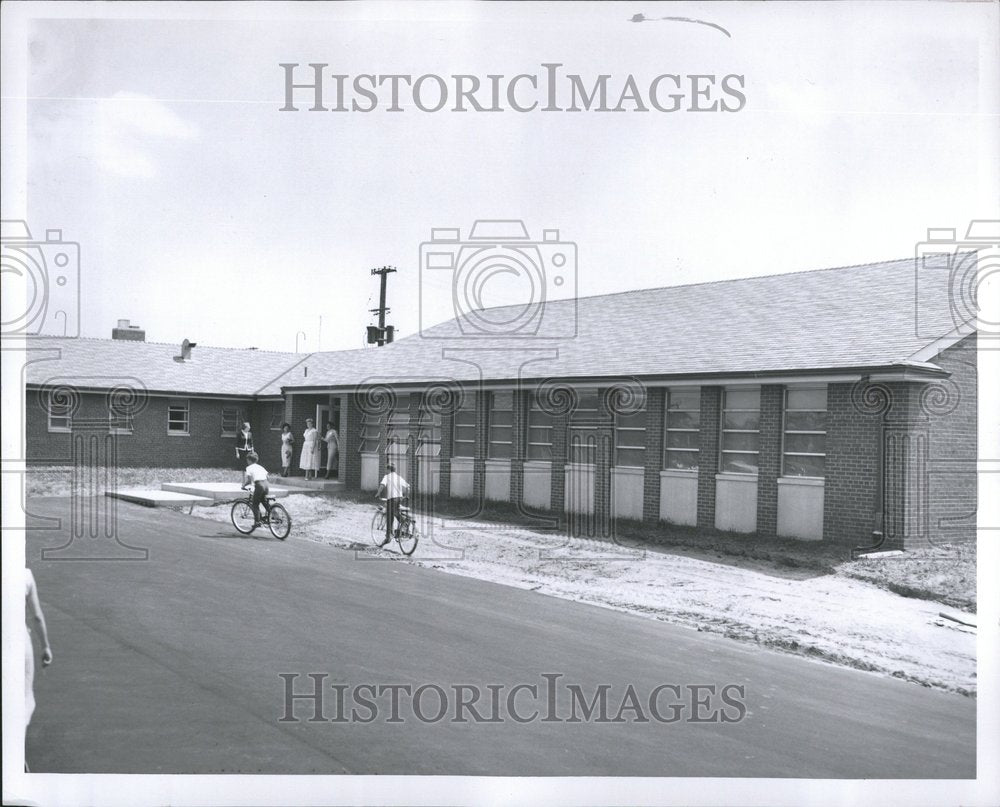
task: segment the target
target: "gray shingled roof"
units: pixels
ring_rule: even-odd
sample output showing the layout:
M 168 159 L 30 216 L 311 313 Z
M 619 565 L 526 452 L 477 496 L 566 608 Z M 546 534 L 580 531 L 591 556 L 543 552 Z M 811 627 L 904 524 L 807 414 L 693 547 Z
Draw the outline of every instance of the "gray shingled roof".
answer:
M 109 388 L 122 384 L 136 385 L 136 379 L 148 392 L 238 396 L 252 396 L 265 388 L 305 356 L 292 353 L 221 348 L 198 345 L 192 349 L 192 359 L 184 362 L 174 361 L 181 352 L 179 343 L 170 344 L 86 338 L 33 338 L 31 347 L 59 351 L 58 359 L 32 361 L 27 368 L 27 383 L 37 385 L 71 384 L 81 388 Z
M 574 337 L 558 339 L 484 336 L 466 323 L 466 337 L 456 319 L 383 347 L 302 355 L 197 346 L 191 362 L 177 364 L 178 345 L 87 339 L 45 339 L 38 342 L 62 349 L 63 363 L 40 362 L 29 366 L 28 383 L 39 384 L 69 368 L 82 377 L 132 376 L 140 378 L 150 391 L 240 395 L 278 395 L 283 388 L 349 387 L 377 383 L 429 382 L 447 380 L 572 378 L 602 376 L 686 376 L 876 368 L 904 365 L 914 353 L 955 327 L 949 306 L 947 270 L 933 271 L 923 278 L 918 300 L 913 259 L 890 262 L 637 291 L 548 303 L 543 309 L 543 333 L 577 332 Z M 516 320 L 516 306 L 487 311 L 491 321 Z
M 577 336 L 560 340 L 471 335 L 463 339 L 456 319 L 381 348 L 317 354 L 275 382 L 282 387 L 351 386 L 367 383 L 477 379 L 481 367 L 483 379 L 538 379 L 554 377 L 701 375 L 888 367 L 905 363 L 916 351 L 955 328 L 948 304 L 947 271 L 936 272 L 921 288 L 921 300 L 916 300 L 914 260 L 906 259 L 892 262 L 636 291 L 549 303 L 543 310 L 549 331 L 570 331 L 575 316 Z M 491 309 L 493 321 L 515 320 L 516 309 Z

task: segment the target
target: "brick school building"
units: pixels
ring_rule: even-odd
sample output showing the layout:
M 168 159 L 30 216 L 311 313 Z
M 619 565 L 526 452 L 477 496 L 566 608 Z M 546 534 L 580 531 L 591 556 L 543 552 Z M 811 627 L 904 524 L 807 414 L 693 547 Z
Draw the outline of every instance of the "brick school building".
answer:
M 858 545 L 879 529 L 898 547 L 975 538 L 977 431 L 976 334 L 956 309 L 945 270 L 915 281 L 913 260 L 636 291 L 468 314 L 380 348 L 303 354 L 149 343 L 138 339 L 36 339 L 39 357 L 27 365 L 26 457 L 33 464 L 67 464 L 81 440 L 100 440 L 120 466 L 233 466 L 235 432 L 248 419 L 265 467 L 278 468 L 281 423 L 289 422 L 300 444 L 306 418 L 336 424 L 341 440 L 339 477 L 350 488 L 373 491 L 391 461 L 422 496 L 465 500 L 509 502 L 525 514 L 583 523 L 591 533 L 606 533 L 621 520 Z

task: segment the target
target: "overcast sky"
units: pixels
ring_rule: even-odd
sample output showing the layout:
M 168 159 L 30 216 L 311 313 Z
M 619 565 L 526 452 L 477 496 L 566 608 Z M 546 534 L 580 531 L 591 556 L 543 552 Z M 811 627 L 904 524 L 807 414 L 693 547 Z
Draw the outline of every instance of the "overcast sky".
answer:
M 1000 153 L 995 3 L 686 4 L 623 3 L 575 5 L 376 5 L 210 8 L 189 4 L 180 12 L 200 19 L 45 19 L 30 25 L 27 98 L 27 216 L 36 238 L 52 227 L 81 244 L 82 335 L 108 337 L 117 318 L 131 318 L 154 341 L 292 350 L 300 330 L 307 350 L 360 347 L 378 295 L 372 266 L 397 265 L 389 285 L 390 320 L 403 336 L 417 331 L 421 298 L 426 321 L 446 319 L 455 310 L 449 282 L 420 286 L 419 246 L 435 227 L 458 227 L 465 238 L 474 219 L 523 219 L 533 238 L 552 228 L 579 250 L 575 292 L 584 295 L 908 257 L 928 227 L 965 227 L 969 219 L 996 216 Z M 645 84 L 660 73 L 745 75 L 746 106 L 738 112 L 421 112 L 406 97 L 403 113 L 375 112 L 278 112 L 284 102 L 283 63 L 326 62 L 329 74 L 542 74 L 545 61 L 592 82 L 603 73 L 617 89 L 630 73 Z M 695 17 L 725 29 L 695 23 L 654 19 L 661 16 Z M 514 302 L 500 283 L 486 302 Z

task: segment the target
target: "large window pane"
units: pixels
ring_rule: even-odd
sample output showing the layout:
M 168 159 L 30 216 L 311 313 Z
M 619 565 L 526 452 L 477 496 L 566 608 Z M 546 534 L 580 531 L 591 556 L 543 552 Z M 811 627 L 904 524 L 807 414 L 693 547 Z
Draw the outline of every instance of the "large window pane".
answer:
M 507 459 L 513 456 L 513 392 L 492 392 L 491 397 L 488 451 L 488 457 L 496 459 Z
M 647 420 L 646 401 L 644 396 L 636 400 L 634 405 L 643 407 L 637 411 L 624 413 L 615 412 L 615 442 L 614 465 L 624 467 L 641 467 L 645 465 L 646 426 Z
M 666 391 L 664 449 L 663 467 L 669 469 L 695 470 L 698 466 L 700 435 L 700 390 L 682 389 L 670 389 Z M 686 451 L 680 451 L 676 449 L 691 449 Z
M 724 418 L 724 429 L 757 431 L 759 428 L 759 412 L 755 411 L 726 411 Z
M 827 413 L 820 411 L 811 412 L 801 411 L 787 411 L 785 418 L 785 427 L 786 431 L 826 431 Z
M 823 477 L 825 473 L 825 457 L 821 456 L 802 456 L 786 455 L 784 472 L 786 476 Z
M 723 472 L 756 474 L 758 469 L 758 455 L 755 453 L 724 453 L 723 456 L 722 468 Z
M 476 419 L 476 393 L 467 392 L 463 397 L 462 406 L 454 414 L 453 441 L 453 455 L 461 457 L 475 457 Z
M 759 389 L 727 389 L 725 392 L 725 404 L 727 410 L 760 410 L 760 393 Z
M 728 388 L 724 390 L 723 401 L 722 433 L 720 467 L 723 472 L 756 474 L 758 467 L 760 408 L 760 389 Z
M 668 450 L 666 453 L 666 468 L 676 470 L 688 470 L 697 469 L 698 465 L 698 451 L 690 451 Z
M 783 475 L 823 478 L 825 471 L 826 435 L 827 417 L 827 387 L 816 388 L 791 388 L 786 390 L 785 403 L 783 445 Z
M 532 394 L 529 399 L 527 438 L 527 442 L 525 455 L 528 460 L 552 461 L 552 416 L 541 408 L 536 396 Z
M 569 454 L 568 458 L 570 463 L 587 463 L 592 464 L 596 462 L 596 438 L 592 431 L 571 430 L 569 438 Z
M 785 438 L 785 453 L 825 454 L 825 434 L 786 433 Z
M 803 389 L 787 389 L 786 406 L 788 411 L 797 410 L 825 411 L 827 407 L 827 391 L 825 387 L 823 388 Z
M 723 449 L 726 451 L 759 451 L 759 433 L 726 432 L 723 437 Z
M 441 448 L 441 414 L 430 406 L 426 398 L 422 398 L 418 415 L 417 440 L 417 453 L 424 456 L 439 456 Z
M 667 449 L 685 448 L 697 450 L 699 448 L 700 436 L 699 432 L 695 431 L 669 431 L 667 437 Z
M 668 411 L 668 429 L 691 429 L 698 430 L 700 421 L 700 415 L 699 411 L 676 411 L 672 409 Z
M 645 452 L 641 449 L 619 447 L 616 453 L 616 466 L 623 467 L 642 467 L 645 462 Z
M 672 389 L 668 391 L 668 400 L 667 404 L 668 410 L 672 410 L 691 411 L 697 413 L 700 409 L 700 390 L 674 390 Z

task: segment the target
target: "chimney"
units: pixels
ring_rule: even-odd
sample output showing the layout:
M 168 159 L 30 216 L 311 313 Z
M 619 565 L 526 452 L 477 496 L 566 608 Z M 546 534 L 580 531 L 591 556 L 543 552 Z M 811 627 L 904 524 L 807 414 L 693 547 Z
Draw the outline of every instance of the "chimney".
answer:
M 181 362 L 190 361 L 192 358 L 192 348 L 196 347 L 196 343 L 192 342 L 186 338 L 185 338 L 181 344 L 181 355 L 173 357 L 176 362 Z
M 119 319 L 117 326 L 112 331 L 112 339 L 123 341 L 145 341 L 145 331 L 136 325 L 131 325 L 129 319 Z

